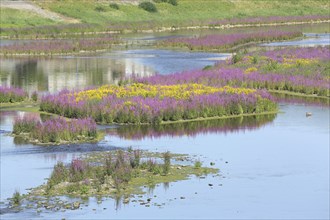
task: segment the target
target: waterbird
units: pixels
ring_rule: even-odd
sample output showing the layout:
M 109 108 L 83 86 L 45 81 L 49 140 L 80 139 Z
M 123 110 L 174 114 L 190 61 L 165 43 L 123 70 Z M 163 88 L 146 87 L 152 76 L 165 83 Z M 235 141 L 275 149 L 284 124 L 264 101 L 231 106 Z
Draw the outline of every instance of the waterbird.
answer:
M 310 112 L 306 112 L 306 117 L 308 117 L 312 116 L 312 113 Z

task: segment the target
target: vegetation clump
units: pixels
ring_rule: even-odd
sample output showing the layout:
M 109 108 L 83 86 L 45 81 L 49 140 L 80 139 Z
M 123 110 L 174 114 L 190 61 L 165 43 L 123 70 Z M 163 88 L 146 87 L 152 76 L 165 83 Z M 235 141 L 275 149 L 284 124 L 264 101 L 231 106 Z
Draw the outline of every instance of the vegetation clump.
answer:
M 119 5 L 116 3 L 110 3 L 109 7 L 113 9 L 118 10 L 120 9 Z
M 40 110 L 61 115 L 69 118 L 84 117 L 92 117 L 96 122 L 109 124 L 113 123 L 128 124 L 156 124 L 216 117 L 222 117 L 269 112 L 276 111 L 277 108 L 271 97 L 267 92 L 226 86 L 222 87 L 211 87 L 193 83 L 177 85 L 151 85 L 136 83 L 131 85 L 121 86 L 109 85 L 94 89 L 90 89 L 79 92 L 62 91 L 58 94 L 45 96 L 41 99 Z
M 139 8 L 140 8 L 148 12 L 154 13 L 157 12 L 157 7 L 151 2 L 145 1 L 140 3 L 139 4 Z
M 135 80 L 140 83 L 163 85 L 176 84 L 197 83 L 218 88 L 227 85 L 238 87 L 260 89 L 266 89 L 272 92 L 284 92 L 297 95 L 314 96 L 325 98 L 330 98 L 330 84 L 329 65 L 330 55 L 329 46 L 324 47 L 306 48 L 294 48 L 282 49 L 270 51 L 254 53 L 238 53 L 230 59 L 225 62 L 220 62 L 213 68 L 209 70 L 196 70 L 173 74 L 167 76 L 163 75 L 158 75 Z
M 8 87 L 4 86 L 0 86 L 0 103 L 10 103 L 21 102 L 27 99 L 28 98 L 28 94 L 23 90 L 19 88 Z
M 65 165 L 61 162 L 56 164 L 46 184 L 33 190 L 30 195 L 49 196 L 66 195 L 83 196 L 104 195 L 102 196 L 127 195 L 134 193 L 141 192 L 140 187 L 147 185 L 186 179 L 189 175 L 194 174 L 198 175 L 211 173 L 215 173 L 219 170 L 211 168 L 202 168 L 198 171 L 191 166 L 180 166 L 180 169 L 176 169 L 178 165 L 173 166 L 170 161 L 173 158 L 182 157 L 182 155 L 177 155 L 166 152 L 162 154 L 149 154 L 140 150 L 132 150 L 128 151 L 118 150 L 113 152 L 103 153 L 97 153 L 83 159 L 74 159 L 70 164 Z M 163 156 L 164 164 L 156 162 Z
M 22 196 L 18 190 L 16 190 L 13 195 L 11 199 L 12 202 L 14 206 L 20 205 L 22 198 Z
M 251 33 L 219 34 L 207 35 L 193 38 L 189 37 L 172 38 L 172 39 L 165 40 L 159 43 L 159 46 L 172 47 L 184 47 L 190 50 L 203 50 L 212 51 L 216 50 L 221 52 L 230 51 L 234 48 L 241 45 L 253 42 L 261 42 L 279 40 L 286 40 L 303 36 L 302 32 L 296 31 L 270 30 L 266 31 Z
M 38 94 L 35 90 L 31 95 L 31 97 L 32 101 L 37 102 L 38 100 Z
M 27 115 L 21 118 L 15 119 L 13 129 L 13 134 L 19 136 L 23 137 L 32 143 L 40 144 L 59 143 L 89 142 L 98 140 L 100 135 L 97 131 L 96 125 L 95 121 L 90 118 L 79 119 L 68 121 L 62 117 L 52 118 L 42 122 L 36 117 Z
M 101 12 L 105 12 L 106 11 L 105 7 L 98 5 L 100 6 L 96 6 L 95 9 L 96 11 Z
M 100 50 L 111 49 L 112 45 L 117 43 L 119 41 L 112 37 L 98 37 L 94 38 L 89 38 L 85 39 L 83 38 L 76 40 L 59 39 L 55 39 L 47 41 L 31 41 L 23 43 L 19 42 L 9 45 L 1 46 L 1 51 L 0 55 L 4 55 L 8 56 L 13 55 L 31 55 L 42 56 L 40 55 L 48 56 L 62 54 L 74 54 L 82 52 L 94 52 Z

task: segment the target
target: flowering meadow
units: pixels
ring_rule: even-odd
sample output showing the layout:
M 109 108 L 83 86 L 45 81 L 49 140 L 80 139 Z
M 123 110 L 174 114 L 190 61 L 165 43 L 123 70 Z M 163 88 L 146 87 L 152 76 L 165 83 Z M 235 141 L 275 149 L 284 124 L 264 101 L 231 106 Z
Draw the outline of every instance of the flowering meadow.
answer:
M 8 103 L 19 102 L 23 101 L 28 98 L 28 94 L 23 90 L 19 88 L 15 88 L 11 87 L 0 86 L 0 103 Z
M 298 37 L 302 37 L 303 35 L 300 31 L 295 31 L 267 30 L 269 31 L 258 32 L 252 33 L 244 33 L 209 35 L 192 38 L 190 37 L 174 38 L 163 41 L 159 44 L 160 46 L 171 47 L 183 47 L 188 48 L 191 50 L 209 50 L 214 51 L 212 50 L 222 51 L 231 50 L 233 47 L 247 43 L 253 42 L 257 42 L 281 40 L 286 40 Z
M 42 122 L 35 116 L 28 115 L 20 118 L 17 118 L 14 122 L 13 130 L 13 134 L 18 135 L 28 135 L 27 137 L 29 141 L 39 143 L 53 143 L 74 142 L 78 142 L 91 141 L 96 140 L 98 136 L 95 121 L 90 118 L 85 118 L 68 121 L 62 117 L 59 117 L 46 120 Z
M 121 86 L 110 85 L 78 92 L 63 90 L 59 94 L 43 96 L 41 100 L 40 110 L 72 118 L 92 117 L 96 122 L 109 124 L 114 123 L 121 123 L 144 124 L 156 123 L 156 124 L 174 121 L 213 117 L 221 117 L 245 114 L 251 114 L 275 111 L 277 107 L 268 93 L 262 90 L 258 91 L 253 89 L 235 88 L 227 86 L 221 87 L 212 87 L 194 83 L 175 85 L 149 85 L 137 83 L 131 85 Z
M 109 37 L 97 37 L 99 38 L 78 39 L 74 41 L 72 40 L 45 40 L 31 41 L 23 43 L 17 43 L 9 45 L 1 46 L 0 51 L 2 55 L 17 55 L 21 54 L 32 55 L 44 55 L 61 54 L 65 54 L 78 53 L 82 51 L 93 51 L 107 49 L 111 48 L 114 43 L 119 42 L 115 38 Z
M 295 48 L 258 53 L 254 55 L 249 54 L 235 55 L 232 59 L 225 63 L 220 63 L 210 70 L 196 70 L 183 72 L 170 75 L 158 75 L 135 80 L 141 83 L 166 85 L 194 83 L 215 87 L 229 86 L 238 87 L 287 91 L 305 94 L 329 97 L 330 82 L 329 71 L 329 47 L 324 48 L 320 47 L 318 48 Z M 286 50 L 292 51 L 287 53 Z

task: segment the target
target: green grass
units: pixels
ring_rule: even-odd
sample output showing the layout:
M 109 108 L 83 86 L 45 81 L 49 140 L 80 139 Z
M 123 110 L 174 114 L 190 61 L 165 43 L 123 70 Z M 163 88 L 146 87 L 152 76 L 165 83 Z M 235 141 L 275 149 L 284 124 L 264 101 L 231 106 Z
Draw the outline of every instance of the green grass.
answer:
M 8 8 L 0 8 L 0 24 L 1 28 L 11 28 L 28 27 L 35 26 L 50 25 L 59 24 L 59 23 L 54 21 L 50 19 L 45 18 L 41 16 L 35 15 L 35 14 L 31 12 L 14 9 Z
M 40 5 L 63 15 L 79 19 L 84 23 L 96 23 L 100 24 L 105 23 L 148 21 L 167 23 L 176 23 L 211 20 L 216 19 L 220 19 L 257 16 L 280 16 L 297 15 L 320 14 L 329 14 L 329 2 L 324 0 L 304 1 L 297 0 L 285 1 L 272 1 L 252 0 L 246 1 L 240 0 L 236 1 L 220 0 L 179 0 L 178 6 L 174 6 L 166 3 L 156 3 L 158 13 L 149 13 L 139 8 L 135 5 L 127 4 L 120 5 L 120 10 L 112 9 L 107 2 L 103 3 L 99 3 L 95 1 L 87 1 L 82 4 L 78 4 L 72 0 L 65 1 L 43 1 Z M 105 11 L 98 11 L 94 9 L 101 6 Z
M 91 0 L 87 1 L 65 0 L 50 0 L 48 1 L 33 1 L 41 7 L 59 14 L 79 20 L 81 24 L 69 25 L 65 26 L 61 25 L 54 25 L 59 28 L 49 28 L 46 32 L 54 33 L 63 32 L 82 32 L 111 30 L 115 29 L 113 25 L 118 26 L 119 30 L 126 29 L 132 30 L 149 29 L 153 29 L 164 26 L 168 27 L 195 26 L 206 24 L 210 21 L 234 18 L 239 18 L 265 16 L 283 16 L 306 15 L 328 15 L 330 5 L 327 0 L 292 0 L 285 1 L 279 0 L 275 1 L 265 0 L 237 0 L 233 1 L 227 0 L 179 0 L 177 7 L 167 3 L 155 3 L 158 12 L 152 13 L 146 11 L 133 4 L 123 4 L 118 0 L 119 10 L 110 7 L 109 1 Z M 56 24 L 54 21 L 37 16 L 27 12 L 23 12 L 12 9 L 7 9 L 1 8 L 1 28 L 16 27 L 30 27 Z M 26 30 L 19 32 L 19 35 L 42 33 L 44 32 L 37 28 L 30 30 L 27 34 Z M 1 35 L 12 35 L 13 30 L 3 30 Z

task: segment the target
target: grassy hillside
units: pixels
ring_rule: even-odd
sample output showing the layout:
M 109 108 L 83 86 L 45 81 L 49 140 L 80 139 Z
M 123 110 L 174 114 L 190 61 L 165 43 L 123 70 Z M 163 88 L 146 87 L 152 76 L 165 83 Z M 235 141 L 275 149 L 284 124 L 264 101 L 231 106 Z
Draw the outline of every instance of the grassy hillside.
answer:
M 59 24 L 59 23 L 47 18 L 40 16 L 28 11 L 24 11 L 10 8 L 2 8 L 1 6 L 0 11 L 0 27 L 3 28 L 13 28 L 26 27 L 33 26 L 50 25 Z
M 130 29 L 153 28 L 161 26 L 184 26 L 206 24 L 211 21 L 235 18 L 240 18 L 266 16 L 329 15 L 330 2 L 326 0 L 279 0 L 275 1 L 267 0 L 177 0 L 179 5 L 175 6 L 167 3 L 154 3 L 158 11 L 155 13 L 148 12 L 138 7 L 138 1 L 132 0 L 133 4 L 121 1 L 83 0 L 58 0 L 36 1 L 31 2 L 43 9 L 54 12 L 62 16 L 76 19 L 80 24 L 57 25 L 55 21 L 48 19 L 44 17 L 40 17 L 30 12 L 1 7 L 1 35 L 9 35 L 14 36 L 66 32 L 77 32 L 92 31 L 113 30 L 115 26 L 120 30 L 126 28 Z M 110 2 L 115 2 L 119 5 L 119 9 L 110 8 Z M 39 28 L 36 26 L 43 26 L 48 24 L 47 28 Z M 16 28 L 15 30 L 7 28 Z
M 177 7 L 167 3 L 155 3 L 158 13 L 150 13 L 143 10 L 132 4 L 119 4 L 119 10 L 109 7 L 109 1 L 102 2 L 93 0 L 85 1 L 78 1 L 84 4 L 78 3 L 74 0 L 63 0 L 61 1 L 39 1 L 41 6 L 61 14 L 79 19 L 82 23 L 93 23 L 124 22 L 148 21 L 150 20 L 164 23 L 175 22 L 179 23 L 193 21 L 202 21 L 214 19 L 221 19 L 237 17 L 264 16 L 272 16 L 277 15 L 281 16 L 294 15 L 328 14 L 330 5 L 327 0 L 292 0 L 285 1 L 281 0 L 277 1 L 261 0 L 237 0 L 233 1 L 227 0 L 178 0 Z

